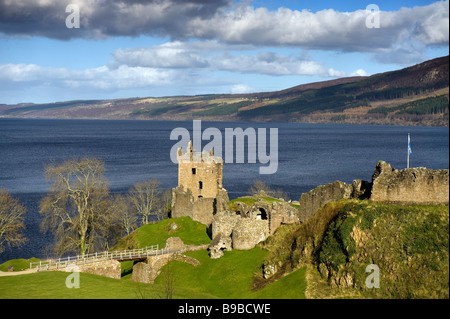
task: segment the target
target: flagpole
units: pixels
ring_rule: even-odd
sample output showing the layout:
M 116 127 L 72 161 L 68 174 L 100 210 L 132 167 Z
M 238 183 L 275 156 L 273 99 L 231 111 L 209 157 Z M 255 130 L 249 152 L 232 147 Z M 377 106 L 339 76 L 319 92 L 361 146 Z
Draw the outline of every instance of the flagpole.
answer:
M 409 168 L 409 164 L 410 148 L 410 135 L 408 132 L 408 143 L 407 158 L 407 168 Z

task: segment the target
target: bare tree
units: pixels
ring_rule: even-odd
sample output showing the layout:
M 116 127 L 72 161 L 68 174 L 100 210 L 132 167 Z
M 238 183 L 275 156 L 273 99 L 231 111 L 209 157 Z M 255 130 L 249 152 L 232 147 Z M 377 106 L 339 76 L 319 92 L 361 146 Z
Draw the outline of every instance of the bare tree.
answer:
M 45 231 L 53 231 L 56 240 L 55 251 L 59 254 L 78 251 L 82 255 L 94 250 L 96 245 L 105 238 L 106 227 L 110 224 L 106 221 L 107 214 L 104 213 L 108 206 L 108 189 L 103 175 L 104 169 L 104 163 L 97 159 L 85 158 L 79 161 L 75 160 L 68 160 L 59 165 L 50 165 L 46 167 L 45 174 L 48 179 L 53 181 L 49 194 L 43 198 L 40 204 L 40 212 L 43 218 L 41 227 Z
M 113 197 L 112 203 L 112 207 L 114 211 L 116 211 L 118 219 L 121 225 L 122 233 L 129 235 L 133 230 L 137 228 L 137 216 L 134 209 L 132 209 L 128 198 L 122 195 L 118 194 Z
M 271 191 L 270 187 L 260 180 L 255 180 L 251 186 L 249 187 L 248 194 L 251 195 L 257 195 L 264 194 L 269 195 L 269 194 Z
M 165 219 L 167 219 L 171 210 L 172 196 L 172 191 L 167 189 L 163 191 L 160 197 L 159 203 L 159 207 L 157 213 L 157 218 L 159 221 Z
M 162 277 L 163 283 L 162 281 L 163 288 L 162 292 L 159 293 L 159 299 L 173 299 L 173 295 L 175 291 L 174 284 L 174 279 L 173 272 L 171 266 L 171 262 L 169 261 L 162 271 L 160 275 L 160 276 L 164 276 Z
M 289 200 L 289 195 L 281 190 L 280 188 L 276 189 L 271 188 L 261 180 L 255 180 L 253 184 L 254 185 L 251 185 L 248 191 L 249 196 L 250 195 L 256 195 L 263 196 L 265 195 L 276 198 L 281 198 L 287 201 Z
M 133 208 L 140 217 L 141 217 L 142 225 L 148 224 L 150 215 L 158 215 L 158 208 L 160 208 L 160 199 L 161 191 L 159 188 L 160 184 L 157 179 L 152 179 L 149 181 L 136 183 L 133 187 L 129 190 L 128 197 Z
M 28 239 L 21 233 L 25 228 L 24 219 L 24 215 L 26 212 L 26 208 L 18 203 L 18 200 L 13 198 L 4 188 L 0 192 L 0 253 L 4 252 L 4 245 L 7 244 L 9 248 L 14 247 L 19 247 L 24 244 Z

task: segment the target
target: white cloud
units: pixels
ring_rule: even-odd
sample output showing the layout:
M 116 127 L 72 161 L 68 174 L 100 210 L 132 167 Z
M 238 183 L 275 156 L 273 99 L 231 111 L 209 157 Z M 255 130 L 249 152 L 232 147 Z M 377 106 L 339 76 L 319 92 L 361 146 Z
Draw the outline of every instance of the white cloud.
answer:
M 395 47 L 402 32 L 408 32 L 411 38 L 427 45 L 449 45 L 449 1 L 439 1 L 425 6 L 406 8 L 389 12 L 380 7 L 380 28 L 366 28 L 366 19 L 371 12 L 364 8 L 351 12 L 340 12 L 333 9 L 327 9 L 316 12 L 294 10 L 282 7 L 275 11 L 250 6 L 248 1 L 238 2 L 231 0 L 212 1 L 206 0 L 187 0 L 131 1 L 115 0 L 107 1 L 79 0 L 73 1 L 81 7 L 81 28 L 76 30 L 64 28 L 66 15 L 65 3 L 56 0 L 32 1 L 19 0 L 15 1 L 0 0 L 0 32 L 9 35 L 34 35 L 60 39 L 79 38 L 102 38 L 106 37 L 150 35 L 182 40 L 190 39 L 215 40 L 232 44 L 249 44 L 261 46 L 296 46 L 305 49 L 336 50 L 358 52 L 374 52 Z
M 170 42 L 165 44 L 146 48 L 120 49 L 113 52 L 114 62 L 118 64 L 125 64 L 129 66 L 137 66 L 163 68 L 200 68 L 207 67 L 209 63 L 203 58 L 199 54 L 196 50 L 191 49 L 179 42 Z
M 349 76 L 370 76 L 370 74 L 366 71 L 365 70 L 360 68 L 361 69 L 358 69 L 350 73 Z
M 139 67 L 131 67 L 122 65 L 115 69 L 111 69 L 105 66 L 83 70 L 70 70 L 62 68 L 57 68 L 43 67 L 32 64 L 6 64 L 0 66 L 0 81 L 22 83 L 26 84 L 32 82 L 37 82 L 39 85 L 43 83 L 50 84 L 56 87 L 63 87 L 76 89 L 81 88 L 92 88 L 104 90 L 126 89 L 127 88 L 168 85 L 171 84 L 176 77 L 173 71 L 158 69 Z
M 237 84 L 232 86 L 230 91 L 232 95 L 233 94 L 242 94 L 254 92 L 255 90 L 251 87 L 245 84 Z
M 120 65 L 163 68 L 206 69 L 210 71 L 224 71 L 247 74 L 281 75 L 318 75 L 328 77 L 345 76 L 344 72 L 332 69 L 327 70 L 323 68 L 321 64 L 299 54 L 295 55 L 285 55 L 271 51 L 254 52 L 254 47 L 247 47 L 221 44 L 215 41 L 199 42 L 192 43 L 176 41 L 150 47 L 146 48 L 139 48 L 119 49 L 113 53 L 114 58 L 109 65 L 113 67 Z M 245 49 L 251 49 L 246 52 Z

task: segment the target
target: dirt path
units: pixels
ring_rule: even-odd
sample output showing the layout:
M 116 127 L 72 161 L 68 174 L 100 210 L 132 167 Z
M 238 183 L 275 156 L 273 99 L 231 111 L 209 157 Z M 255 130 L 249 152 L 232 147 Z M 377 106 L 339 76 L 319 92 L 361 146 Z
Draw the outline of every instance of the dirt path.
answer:
M 11 276 L 27 274 L 36 273 L 36 269 L 27 269 L 27 270 L 11 272 L 6 272 L 0 271 L 0 277 L 5 276 Z

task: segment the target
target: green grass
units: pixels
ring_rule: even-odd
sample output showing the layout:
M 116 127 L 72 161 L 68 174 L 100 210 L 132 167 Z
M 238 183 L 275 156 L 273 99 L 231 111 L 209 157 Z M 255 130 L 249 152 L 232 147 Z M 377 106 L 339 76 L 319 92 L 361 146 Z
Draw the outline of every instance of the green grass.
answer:
M 257 200 L 253 197 L 240 197 L 229 201 L 228 204 L 236 203 L 237 202 L 241 202 L 250 205 L 254 204 L 256 201 Z
M 218 259 L 210 259 L 207 251 L 198 251 L 187 253 L 191 257 L 195 258 L 202 263 L 196 267 L 180 262 L 172 262 L 162 269 L 162 273 L 170 271 L 173 276 L 174 280 L 175 291 L 180 288 L 192 290 L 193 293 L 203 293 L 208 295 L 212 298 L 229 299 L 227 298 L 242 299 L 265 298 L 305 298 L 304 292 L 306 287 L 305 274 L 305 269 L 301 269 L 283 278 L 279 281 L 271 284 L 260 290 L 256 291 L 252 290 L 253 282 L 253 278 L 258 271 L 268 253 L 266 250 L 257 247 L 247 251 L 233 250 L 224 252 L 224 256 Z M 160 275 L 154 283 L 163 285 L 165 276 Z
M 30 268 L 30 263 L 39 261 L 40 259 L 35 258 L 32 258 L 28 259 L 14 259 L 7 261 L 0 265 L 0 271 L 2 271 L 7 272 L 9 266 L 13 266 L 13 270 L 16 271 L 20 271 L 25 270 Z
M 136 248 L 141 248 L 152 245 L 159 245 L 160 248 L 164 247 L 166 240 L 170 237 L 179 237 L 186 245 L 193 245 L 208 244 L 211 240 L 207 233 L 207 228 L 205 225 L 195 221 L 188 217 L 178 217 L 180 218 L 175 218 L 163 220 L 155 224 L 150 224 L 142 226 L 129 235 L 120 240 L 118 244 L 112 250 L 130 248 L 126 246 L 131 240 Z M 170 224 L 174 223 L 179 227 L 175 230 L 170 230 Z
M 300 269 L 257 291 L 252 290 L 255 275 L 260 272 L 260 268 L 269 252 L 256 246 L 254 249 L 246 251 L 237 250 L 225 251 L 223 257 L 218 259 L 211 259 L 207 250 L 193 251 L 186 254 L 200 261 L 200 265 L 196 267 L 185 263 L 173 261 L 161 269 L 161 275 L 156 279 L 154 284 L 137 283 L 130 280 L 133 262 L 122 262 L 122 280 L 113 279 L 84 273 L 80 273 L 80 288 L 66 288 L 66 278 L 72 273 L 60 272 L 43 272 L 17 276 L 10 276 L 0 277 L 0 299 L 18 298 L 31 299 L 108 299 L 112 298 L 119 299 L 159 298 L 164 294 L 166 275 L 169 271 L 173 278 L 174 292 L 173 298 L 193 299 L 228 298 L 244 299 L 251 298 L 305 298 L 305 269 Z M 161 221 L 157 224 L 146 225 L 136 230 L 132 237 L 136 244 L 141 247 L 153 244 L 159 244 L 161 248 L 170 236 L 178 236 L 187 244 L 204 244 L 210 242 L 205 225 L 191 220 L 189 216 Z M 29 260 L 10 260 L 1 266 L 6 269 L 10 265 L 19 268 L 25 269 L 29 267 Z M 179 227 L 175 230 L 170 230 L 170 223 L 176 223 Z M 119 248 L 127 242 L 125 240 L 114 248 Z
M 275 282 L 268 285 L 262 289 L 258 291 L 252 292 L 249 296 L 249 298 L 262 299 L 305 299 L 306 281 L 305 277 L 306 275 L 306 266 L 291 273 Z
M 54 272 L 43 272 L 25 275 L 5 277 L 0 277 L 0 299 L 140 299 L 144 298 L 157 299 L 163 294 L 164 287 L 156 284 L 155 285 L 138 283 L 127 280 L 120 280 L 88 274 L 80 273 L 80 288 L 66 288 L 66 278 L 70 273 L 56 271 Z M 208 298 L 207 295 L 193 291 L 180 288 L 176 292 L 175 298 Z
M 44 272 L 26 275 L 5 277 L 0 277 L 0 299 L 18 298 L 31 299 L 99 299 L 123 299 L 158 298 L 162 295 L 165 288 L 165 274 L 169 270 L 174 279 L 174 299 L 188 299 L 235 298 L 240 299 L 253 298 L 303 298 L 306 285 L 304 268 L 290 274 L 258 291 L 252 291 L 253 277 L 258 270 L 268 252 L 260 248 L 255 248 L 248 251 L 241 251 L 235 250 L 225 253 L 221 259 L 210 259 L 206 250 L 191 252 L 186 254 L 202 262 L 196 267 L 180 262 L 172 262 L 162 268 L 162 274 L 156 280 L 154 285 L 138 283 L 126 279 L 118 280 L 84 273 L 80 273 L 80 288 L 66 288 L 66 277 L 72 273 L 60 272 Z
M 228 203 L 229 207 L 231 204 L 239 202 L 244 203 L 248 205 L 252 205 L 253 204 L 257 201 L 259 200 L 263 200 L 263 202 L 271 203 L 276 202 L 283 202 L 279 199 L 268 196 L 243 196 L 245 197 L 240 197 L 229 201 Z

